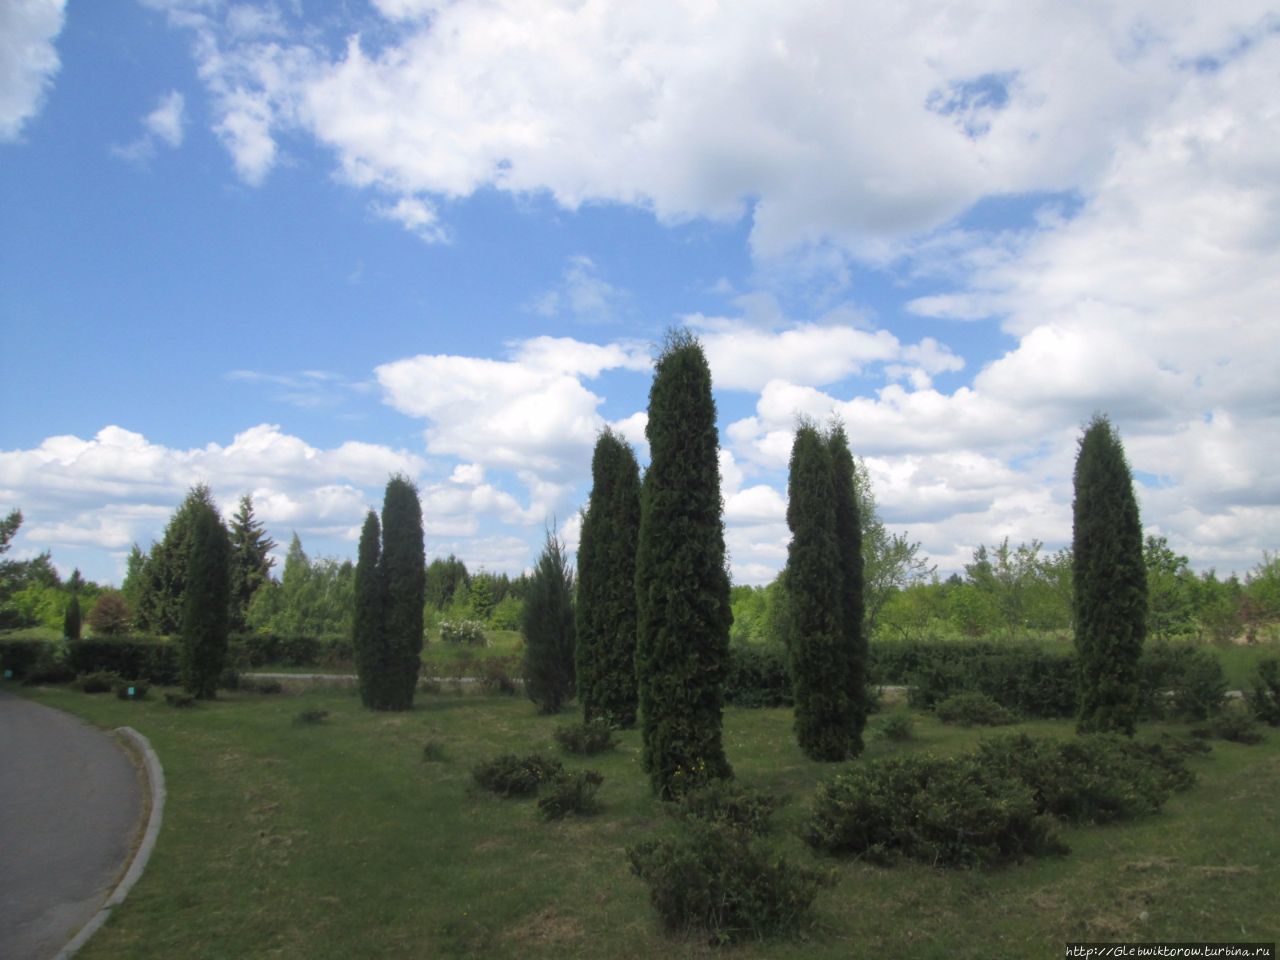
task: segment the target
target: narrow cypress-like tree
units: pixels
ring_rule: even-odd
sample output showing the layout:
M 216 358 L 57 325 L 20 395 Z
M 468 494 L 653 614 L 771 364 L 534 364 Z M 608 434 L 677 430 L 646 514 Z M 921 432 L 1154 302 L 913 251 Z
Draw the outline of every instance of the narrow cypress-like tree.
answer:
M 214 699 L 219 677 L 225 665 L 228 646 L 230 600 L 230 543 L 226 529 L 212 503 L 202 501 L 193 508 L 190 518 L 181 627 L 182 645 L 180 662 L 182 683 L 185 690 L 200 699 Z
M 395 476 L 386 486 L 382 516 L 382 549 L 381 560 L 385 598 L 383 625 L 387 644 L 387 674 L 379 678 L 372 708 L 384 710 L 411 710 L 419 672 L 423 636 L 425 571 L 424 537 L 421 507 L 416 488 L 405 476 Z
M 801 421 L 795 434 L 789 469 L 787 521 L 792 534 L 787 561 L 791 634 L 789 650 L 795 702 L 795 730 L 800 747 L 809 758 L 821 761 L 842 761 L 849 756 L 853 720 L 848 688 L 848 652 L 843 641 L 840 553 L 836 540 L 836 513 L 831 450 L 813 423 Z
M 384 623 L 385 601 L 385 588 L 381 558 L 381 529 L 376 512 L 370 509 L 367 514 L 360 537 L 355 575 L 355 606 L 353 620 L 353 643 L 361 698 L 364 706 L 372 708 L 383 699 L 381 685 L 389 674 L 389 652 Z
M 78 597 L 73 593 L 67 605 L 64 615 L 63 632 L 64 638 L 72 640 L 79 639 L 81 634 L 81 612 Z
M 843 651 L 847 664 L 847 693 L 851 707 L 849 753 L 855 756 L 861 753 L 863 746 L 862 735 L 870 708 L 867 690 L 868 642 L 865 623 L 864 568 L 862 525 L 854 462 L 843 425 L 835 421 L 827 434 L 832 466 L 836 542 L 839 555 L 839 601 Z
M 545 544 L 531 579 L 522 612 L 521 628 L 525 646 L 523 665 L 526 692 L 542 714 L 558 713 L 575 693 L 575 617 L 573 603 L 573 574 L 567 563 L 563 545 L 552 532 L 548 530 Z
M 578 552 L 577 649 L 577 684 L 584 720 L 603 719 L 622 729 L 635 725 L 637 706 L 635 658 L 636 642 L 636 550 L 640 519 L 640 470 L 630 444 L 607 428 L 598 439 L 592 460 L 592 490 L 582 522 Z
M 725 554 L 718 456 L 718 439 L 710 369 L 699 341 L 685 329 L 669 334 L 658 359 L 650 393 L 646 433 L 652 455 L 642 488 L 642 508 L 637 550 L 637 678 L 643 740 L 643 762 L 656 794 L 669 800 L 691 787 L 733 775 L 722 744 L 723 689 L 732 619 Z
M 1079 672 L 1077 729 L 1081 732 L 1109 731 L 1133 734 L 1138 706 L 1138 666 L 1146 631 L 1147 591 L 1141 525 L 1129 467 L 1117 432 L 1105 415 L 1096 415 L 1080 440 L 1074 476 L 1073 529 L 1073 614 Z

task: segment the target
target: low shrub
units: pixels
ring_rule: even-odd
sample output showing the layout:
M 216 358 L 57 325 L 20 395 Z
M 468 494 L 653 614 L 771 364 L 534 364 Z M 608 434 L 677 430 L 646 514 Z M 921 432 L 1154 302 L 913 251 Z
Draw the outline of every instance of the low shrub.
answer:
M 475 674 L 482 691 L 490 694 L 515 695 L 519 690 L 517 682 L 511 675 L 510 670 L 515 658 L 499 658 L 495 657 L 476 661 Z
M 725 702 L 732 705 L 751 708 L 789 706 L 793 703 L 792 681 L 789 673 L 786 649 L 780 643 L 733 643 L 730 647 L 724 690 Z
M 241 691 L 252 692 L 267 695 L 276 695 L 283 693 L 283 686 L 280 680 L 272 679 L 264 679 L 250 678 L 242 676 L 239 682 Z
M 911 740 L 914 734 L 914 723 L 910 714 L 903 711 L 898 711 L 887 715 L 873 728 L 880 738 L 896 742 L 903 742 Z
M 1188 787 L 1194 779 L 1180 756 L 1157 742 L 1144 742 L 1113 735 L 1089 735 L 1062 741 L 1038 740 L 1021 733 L 983 741 L 977 752 L 978 763 L 983 770 L 1020 781 L 1032 791 L 1038 813 L 1046 813 L 1071 822 L 1094 824 L 1131 819 L 1158 811 L 1173 790 Z
M 552 781 L 547 792 L 539 798 L 537 806 L 540 816 L 548 821 L 562 819 L 570 814 L 584 816 L 599 812 L 600 805 L 596 795 L 604 778 L 596 771 L 586 770 L 565 774 Z
M 719 823 L 691 820 L 673 838 L 642 843 L 626 850 L 632 873 L 648 885 L 650 901 L 667 933 L 705 935 L 712 943 L 721 944 L 802 933 L 813 926 L 812 905 L 819 891 L 832 883 L 832 875 L 793 865 L 750 838 Z
M 196 699 L 193 695 L 182 692 L 165 692 L 164 697 L 165 701 L 169 706 L 177 708 L 189 708 L 195 705 Z
M 428 741 L 423 745 L 422 758 L 423 763 L 433 763 L 442 762 L 446 759 L 443 744 L 433 739 Z
M 1252 689 L 1247 695 L 1248 706 L 1258 720 L 1273 726 L 1280 726 L 1280 658 L 1265 658 L 1258 663 L 1256 676 L 1253 682 Z
M 506 754 L 478 764 L 472 771 L 473 780 L 481 787 L 504 797 L 531 795 L 536 792 L 541 784 L 564 776 L 564 768 L 560 761 L 534 753 L 522 757 L 512 754 Z
M 326 722 L 330 715 L 329 710 L 318 708 L 301 711 L 295 718 L 296 723 L 302 725 L 318 725 Z
M 812 813 L 804 829 L 804 840 L 816 850 L 833 855 L 852 855 L 885 864 L 903 856 L 932 865 L 970 867 L 1016 861 L 1032 856 L 1065 852 L 1051 821 L 1038 810 L 1035 794 L 1022 780 L 982 764 L 975 756 L 940 758 L 923 753 L 864 763 L 818 788 Z
M 727 780 L 717 780 L 687 792 L 680 797 L 671 813 L 683 819 L 695 819 L 708 823 L 719 824 L 749 836 L 763 836 L 769 831 L 772 814 L 782 804 L 778 798 Z
M 218 678 L 216 686 L 219 689 L 230 691 L 242 690 L 244 682 L 239 671 L 234 666 L 228 666 L 223 669 Z
M 114 691 L 117 697 L 122 700 L 141 700 L 147 697 L 149 689 L 148 685 L 141 681 L 127 680 L 121 680 L 114 685 Z
M 1254 717 L 1242 711 L 1233 710 L 1224 712 L 1212 718 L 1207 725 L 1191 730 L 1192 735 L 1201 739 L 1216 739 L 1249 745 L 1253 745 L 1262 742 L 1265 738 Z
M 1157 642 L 1146 647 L 1139 663 L 1141 712 L 1149 718 L 1201 721 L 1219 712 L 1224 703 L 1228 685 L 1218 658 L 1209 650 L 1192 645 Z
M 887 646 L 899 650 L 900 659 L 893 663 L 894 673 L 911 668 L 904 678 L 894 677 L 894 682 L 907 682 L 909 704 L 926 710 L 953 696 L 964 693 L 982 693 L 1014 714 L 1037 717 L 1064 717 L 1074 715 L 1076 707 L 1076 673 L 1074 657 L 1061 653 L 1048 653 L 1031 644 L 993 644 L 986 642 L 906 642 Z
M 1013 714 L 986 694 L 978 692 L 970 692 L 953 695 L 935 705 L 935 713 L 939 720 L 946 724 L 966 727 L 1007 725 L 1015 721 Z
M 616 748 L 618 742 L 609 723 L 601 718 L 570 725 L 558 727 L 554 732 L 554 737 L 563 749 L 571 753 L 582 755 L 593 755 Z
M 76 684 L 82 692 L 89 694 L 112 692 L 117 684 L 121 682 L 121 677 L 115 673 L 107 671 L 97 671 L 90 673 L 84 674 L 77 677 Z
M 488 643 L 483 623 L 476 620 L 442 620 L 439 624 L 441 642 L 457 645 L 485 647 Z

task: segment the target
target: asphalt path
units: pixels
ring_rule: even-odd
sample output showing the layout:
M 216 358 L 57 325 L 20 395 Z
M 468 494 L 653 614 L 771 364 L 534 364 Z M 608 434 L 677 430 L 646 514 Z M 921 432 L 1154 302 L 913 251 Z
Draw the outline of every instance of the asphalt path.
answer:
M 144 810 L 143 784 L 134 763 L 118 741 L 75 717 L 0 691 L 0 955 L 10 960 L 50 960 L 95 915 L 122 875 L 141 829 Z

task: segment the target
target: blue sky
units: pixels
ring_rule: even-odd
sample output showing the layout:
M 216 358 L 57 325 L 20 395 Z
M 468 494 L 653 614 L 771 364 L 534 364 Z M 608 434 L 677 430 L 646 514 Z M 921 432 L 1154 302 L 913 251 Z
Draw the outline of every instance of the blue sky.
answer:
M 0 315 L 6 349 L 0 388 L 0 510 L 21 507 L 26 519 L 15 553 L 51 549 L 59 568 L 118 583 L 130 544 L 148 545 L 191 484 L 208 481 L 228 515 L 243 492 L 282 546 L 296 530 L 310 554 L 352 556 L 360 522 L 392 471 L 409 473 L 422 489 L 429 553 L 515 574 L 529 564 L 551 519 L 574 546 L 594 435 L 612 423 L 645 455 L 643 431 L 651 349 L 670 325 L 689 324 L 706 344 L 717 386 L 728 541 L 736 580 L 766 583 L 785 559 L 785 467 L 795 415 L 842 416 L 890 528 L 909 531 L 944 572 L 960 568 L 980 543 L 1070 540 L 1071 465 L 1081 424 L 1100 409 L 1118 424 L 1138 479 L 1143 522 L 1201 568 L 1246 571 L 1280 544 L 1280 394 L 1273 382 L 1280 355 L 1280 13 L 1266 3 L 1115 3 L 1079 10 L 1057 3 L 905 3 L 878 12 L 853 5 L 392 0 L 122 0 L 17 0 L 0 8 Z

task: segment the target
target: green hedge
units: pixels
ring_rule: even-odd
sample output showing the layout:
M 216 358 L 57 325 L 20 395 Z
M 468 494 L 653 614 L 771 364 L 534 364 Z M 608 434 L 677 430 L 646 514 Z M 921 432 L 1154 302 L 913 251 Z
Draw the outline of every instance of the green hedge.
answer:
M 178 684 L 180 671 L 180 646 L 177 642 L 137 637 L 75 639 L 67 642 L 67 665 L 74 674 L 113 673 L 120 677 L 135 680 L 144 680 L 156 686 Z
M 32 671 L 41 659 L 42 654 L 52 646 L 48 641 L 24 639 L 0 639 L 0 677 L 8 670 L 11 679 L 23 679 Z
M 788 669 L 786 649 L 780 644 L 756 644 L 734 643 L 730 645 L 730 653 L 724 692 L 726 703 L 749 708 L 789 706 L 793 703 L 792 684 Z
M 327 667 L 350 666 L 354 659 L 354 647 L 349 638 L 335 636 L 323 637 L 311 635 L 285 635 L 270 633 L 234 635 L 229 640 L 229 662 L 240 670 L 265 666 L 308 667 Z

